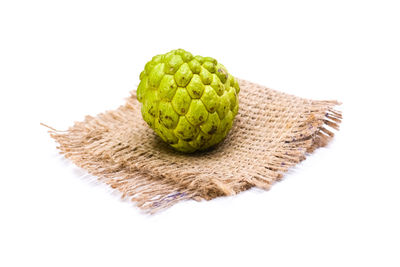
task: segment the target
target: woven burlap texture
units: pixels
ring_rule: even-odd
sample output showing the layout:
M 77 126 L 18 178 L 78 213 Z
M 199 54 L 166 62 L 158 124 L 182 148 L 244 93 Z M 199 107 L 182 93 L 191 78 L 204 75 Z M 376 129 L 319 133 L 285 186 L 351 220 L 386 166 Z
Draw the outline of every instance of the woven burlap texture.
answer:
M 337 129 L 341 119 L 341 113 L 333 109 L 338 101 L 317 101 L 301 98 L 283 93 L 243 80 L 239 80 L 241 90 L 239 95 L 240 109 L 231 131 L 223 142 L 209 151 L 192 154 L 183 154 L 174 151 L 159 138 L 141 118 L 140 106 L 134 91 L 125 104 L 117 109 L 100 114 L 95 117 L 87 116 L 83 122 L 77 122 L 65 132 L 50 130 L 50 134 L 59 144 L 59 151 L 74 163 L 121 193 L 123 198 L 132 200 L 140 207 L 149 212 L 155 212 L 170 206 L 184 199 L 208 200 L 221 196 L 233 195 L 253 187 L 267 189 L 292 166 L 304 159 L 307 154 L 324 145 L 333 137 L 332 129 Z

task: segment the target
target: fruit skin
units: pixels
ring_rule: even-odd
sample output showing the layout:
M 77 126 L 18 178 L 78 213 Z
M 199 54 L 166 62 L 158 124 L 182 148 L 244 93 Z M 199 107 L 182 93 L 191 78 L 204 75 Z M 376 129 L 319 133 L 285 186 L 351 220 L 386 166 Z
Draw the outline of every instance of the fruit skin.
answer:
M 204 150 L 217 144 L 225 138 L 232 126 L 234 119 L 238 112 L 239 106 L 238 95 L 240 88 L 236 79 L 228 72 L 224 66 L 211 57 L 194 56 L 190 53 L 182 49 L 177 49 L 162 55 L 156 55 L 146 65 L 140 76 L 140 83 L 137 89 L 137 98 L 142 104 L 141 110 L 143 118 L 152 129 L 166 142 L 176 150 L 187 153 Z

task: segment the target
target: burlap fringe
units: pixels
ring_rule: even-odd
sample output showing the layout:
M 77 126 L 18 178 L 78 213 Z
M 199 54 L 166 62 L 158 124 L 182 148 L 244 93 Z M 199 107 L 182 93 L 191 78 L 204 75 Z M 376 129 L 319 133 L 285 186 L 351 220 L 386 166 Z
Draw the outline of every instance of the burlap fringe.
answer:
M 66 131 L 62 132 L 48 126 L 50 135 L 59 144 L 58 148 L 61 154 L 105 183 L 122 193 L 122 198 L 131 200 L 139 207 L 148 212 L 153 213 L 171 206 L 182 200 L 190 199 L 199 200 L 237 194 L 254 186 L 267 190 L 277 180 L 292 166 L 305 159 L 307 154 L 328 143 L 334 135 L 331 129 L 338 130 L 342 117 L 341 113 L 333 108 L 340 103 L 336 101 L 315 101 L 299 98 L 275 91 L 240 79 L 241 91 L 240 95 L 241 109 L 231 133 L 223 143 L 212 151 L 205 152 L 195 155 L 185 155 L 172 151 L 156 137 L 141 120 L 140 107 L 133 92 L 125 105 L 116 110 L 100 114 L 95 117 L 87 116 L 83 122 L 78 122 Z M 254 138 L 254 142 L 240 144 L 243 135 L 251 136 L 245 139 Z M 240 153 L 228 163 L 223 160 Z M 254 153 L 261 153 L 254 159 L 258 162 L 251 163 Z M 259 143 L 264 148 L 256 151 Z M 220 171 L 211 169 L 223 166 Z M 259 104 L 251 106 L 255 101 Z M 257 102 L 260 97 L 265 99 Z M 265 108 L 272 105 L 272 109 Z

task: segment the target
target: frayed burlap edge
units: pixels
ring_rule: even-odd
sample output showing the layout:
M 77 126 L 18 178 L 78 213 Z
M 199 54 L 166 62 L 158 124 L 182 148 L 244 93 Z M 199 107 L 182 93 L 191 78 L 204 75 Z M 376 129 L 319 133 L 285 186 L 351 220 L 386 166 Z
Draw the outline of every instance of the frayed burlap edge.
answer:
M 230 174 L 229 167 L 240 165 L 243 157 L 230 165 L 222 162 L 226 168 L 223 172 L 211 172 L 196 166 L 192 168 L 184 168 L 192 163 L 190 157 L 173 151 L 157 139 L 140 118 L 140 107 L 134 92 L 125 105 L 115 110 L 100 114 L 95 117 L 87 116 L 83 122 L 77 122 L 74 126 L 63 132 L 51 128 L 49 132 L 51 136 L 59 144 L 58 148 L 61 154 L 105 183 L 122 193 L 122 198 L 131 200 L 139 207 L 148 212 L 153 213 L 171 206 L 180 201 L 188 199 L 200 200 L 236 194 L 255 186 L 266 190 L 291 167 L 306 158 L 307 153 L 313 152 L 316 148 L 324 146 L 335 136 L 329 128 L 338 130 L 342 117 L 341 113 L 333 108 L 340 103 L 336 101 L 317 101 L 304 99 L 275 91 L 243 80 L 239 80 L 241 88 L 240 98 L 241 108 L 231 133 L 222 144 L 210 152 L 200 153 L 194 161 L 203 160 L 207 164 L 242 148 L 235 148 L 238 138 L 252 129 L 241 130 L 243 125 L 251 125 L 249 113 L 255 113 L 258 122 L 253 126 L 265 130 L 266 136 L 270 131 L 277 132 L 269 137 L 265 136 L 261 143 L 266 144 L 264 150 L 259 150 L 266 155 L 258 158 L 254 166 L 243 172 L 239 170 Z M 247 107 L 265 97 L 261 102 L 274 107 L 264 113 L 265 107 Z M 272 123 L 264 122 L 260 125 L 259 121 L 269 117 L 278 119 Z M 140 139 L 132 144 L 131 139 Z M 118 128 L 123 124 L 127 128 Z M 246 156 L 251 157 L 252 151 Z M 132 132 L 126 131 L 133 128 Z

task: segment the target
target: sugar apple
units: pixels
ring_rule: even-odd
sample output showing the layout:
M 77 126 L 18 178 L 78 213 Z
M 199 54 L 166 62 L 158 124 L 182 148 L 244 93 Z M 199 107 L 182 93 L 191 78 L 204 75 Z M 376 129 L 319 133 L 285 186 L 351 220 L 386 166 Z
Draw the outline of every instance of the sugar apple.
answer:
M 137 89 L 137 98 L 142 104 L 141 111 L 143 118 L 152 129 L 167 143 L 178 151 L 189 153 L 199 150 L 204 150 L 215 145 L 223 140 L 231 128 L 234 118 L 238 112 L 238 94 L 240 90 L 237 80 L 229 74 L 225 67 L 212 57 L 194 56 L 190 53 L 182 49 L 177 49 L 162 55 L 156 55 L 145 65 L 145 69 L 140 74 L 140 83 Z

